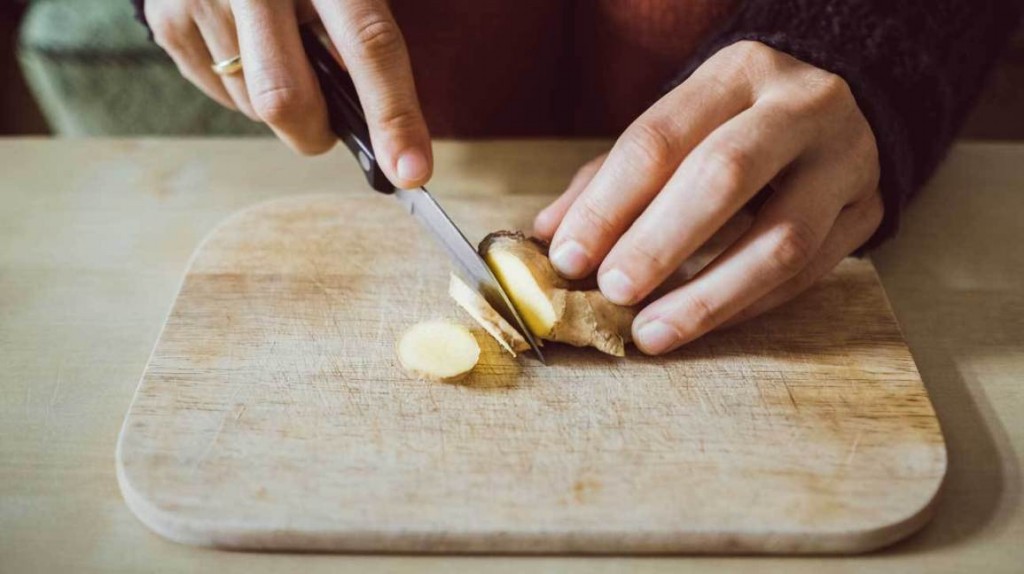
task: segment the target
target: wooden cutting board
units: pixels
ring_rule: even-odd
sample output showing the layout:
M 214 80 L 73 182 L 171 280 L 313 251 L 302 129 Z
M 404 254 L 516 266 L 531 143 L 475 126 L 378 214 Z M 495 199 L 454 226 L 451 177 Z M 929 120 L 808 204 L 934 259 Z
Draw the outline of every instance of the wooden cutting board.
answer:
M 475 373 L 460 385 L 412 381 L 398 366 L 392 346 L 403 329 L 420 320 L 445 316 L 470 324 L 446 294 L 449 265 L 446 257 L 392 199 L 361 191 L 274 201 L 239 213 L 220 226 L 198 249 L 127 415 L 117 449 L 118 478 L 126 502 L 144 523 L 167 538 L 187 543 L 246 549 L 355 551 L 661 553 L 822 553 L 867 551 L 909 535 L 927 521 L 947 465 L 944 442 L 932 407 L 870 261 L 850 260 L 794 305 L 730 331 L 711 335 L 668 357 L 650 358 L 634 352 L 620 361 L 589 350 L 548 346 L 549 366 L 505 355 L 479 330 L 483 356 Z M 545 197 L 443 201 L 473 241 L 492 229 L 524 226 Z

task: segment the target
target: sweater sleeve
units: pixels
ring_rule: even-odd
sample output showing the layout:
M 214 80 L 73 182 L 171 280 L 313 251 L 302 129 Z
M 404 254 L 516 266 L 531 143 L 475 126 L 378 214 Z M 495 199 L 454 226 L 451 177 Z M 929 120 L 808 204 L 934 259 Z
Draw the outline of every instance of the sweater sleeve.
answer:
M 1020 0 L 745 0 L 732 20 L 705 45 L 669 87 L 680 84 L 705 60 L 719 50 L 738 41 L 754 40 L 845 78 L 875 135 L 878 145 L 885 216 L 881 226 L 864 248 L 872 248 L 896 233 L 901 212 L 908 198 L 927 181 L 945 154 L 972 105 L 990 68 L 1016 27 L 1022 8 Z

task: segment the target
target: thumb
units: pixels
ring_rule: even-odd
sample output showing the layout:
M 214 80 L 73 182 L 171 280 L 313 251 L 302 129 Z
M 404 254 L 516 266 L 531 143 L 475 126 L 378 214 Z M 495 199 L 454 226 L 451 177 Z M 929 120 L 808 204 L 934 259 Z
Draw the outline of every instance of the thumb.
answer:
M 313 0 L 327 31 L 352 77 L 365 113 L 373 146 L 382 169 L 392 183 L 399 187 L 408 188 L 421 186 L 429 180 L 432 170 L 432 154 L 430 138 L 418 101 L 409 58 L 403 37 L 386 3 L 382 0 Z

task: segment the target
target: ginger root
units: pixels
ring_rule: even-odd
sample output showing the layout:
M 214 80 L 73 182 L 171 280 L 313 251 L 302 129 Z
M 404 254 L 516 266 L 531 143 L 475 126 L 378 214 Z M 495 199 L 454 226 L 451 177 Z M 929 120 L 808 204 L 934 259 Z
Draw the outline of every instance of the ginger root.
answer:
M 507 351 L 514 357 L 520 352 L 530 349 L 529 344 L 524 337 L 490 306 L 486 299 L 470 287 L 453 273 L 450 277 L 449 294 L 473 319 Z
M 581 347 L 590 346 L 608 354 L 622 357 L 625 353 L 625 344 L 631 342 L 631 325 L 637 313 L 637 308 L 614 305 L 595 289 L 585 289 L 582 283 L 568 281 L 557 274 L 547 256 L 547 246 L 538 240 L 525 237 L 522 233 L 504 232 L 491 233 L 481 243 L 479 251 L 516 307 L 530 331 L 539 338 Z
M 445 321 L 426 321 L 414 325 L 404 332 L 397 345 L 397 352 L 399 360 L 404 369 L 418 378 L 434 381 L 453 382 L 465 377 L 477 364 L 480 354 L 479 344 L 471 332 L 463 326 Z

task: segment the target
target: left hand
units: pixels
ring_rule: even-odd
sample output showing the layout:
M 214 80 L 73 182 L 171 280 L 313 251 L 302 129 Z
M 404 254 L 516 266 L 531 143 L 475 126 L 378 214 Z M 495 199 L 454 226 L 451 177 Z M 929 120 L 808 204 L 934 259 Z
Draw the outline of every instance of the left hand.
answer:
M 774 191 L 748 231 L 691 281 L 646 306 L 633 323 L 634 341 L 645 354 L 668 352 L 726 323 L 731 324 L 758 315 L 795 297 L 868 240 L 882 221 L 878 152 L 873 133 L 844 80 L 757 42 L 739 42 L 719 51 L 684 82 L 646 111 L 625 131 L 608 154 L 583 167 L 565 193 L 536 217 L 535 234 L 551 241 L 551 263 L 567 278 L 581 278 L 597 270 L 599 287 L 611 301 L 628 306 L 642 301 L 769 182 Z

